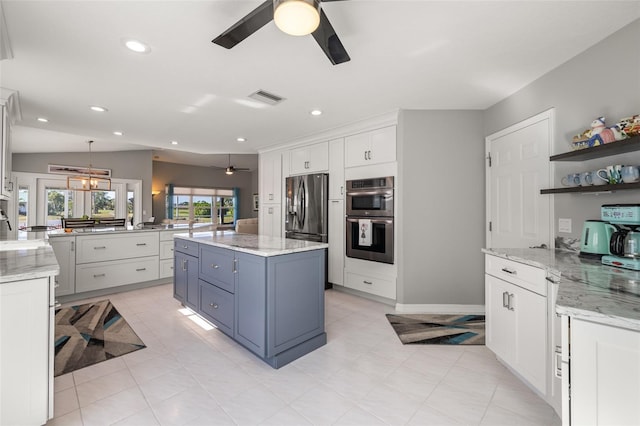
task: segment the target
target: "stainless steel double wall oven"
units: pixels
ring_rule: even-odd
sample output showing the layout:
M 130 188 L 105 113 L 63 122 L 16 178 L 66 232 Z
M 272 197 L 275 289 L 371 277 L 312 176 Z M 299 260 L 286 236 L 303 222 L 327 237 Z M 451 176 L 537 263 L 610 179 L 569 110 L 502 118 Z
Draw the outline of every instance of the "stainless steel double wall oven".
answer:
M 353 180 L 347 180 L 346 217 L 346 253 L 348 257 L 392 264 L 394 263 L 394 180 L 393 176 Z

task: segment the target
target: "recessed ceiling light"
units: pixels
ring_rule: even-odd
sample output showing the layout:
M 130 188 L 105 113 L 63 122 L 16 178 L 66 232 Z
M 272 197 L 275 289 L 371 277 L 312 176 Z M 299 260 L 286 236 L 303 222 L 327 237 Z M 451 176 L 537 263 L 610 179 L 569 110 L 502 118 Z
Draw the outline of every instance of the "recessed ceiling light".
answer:
M 178 145 L 178 141 L 173 140 L 172 142 L 171 140 L 171 144 L 174 145 Z
M 37 120 L 37 121 L 41 122 L 46 123 L 49 121 L 47 118 L 42 117 L 38 117 Z
M 108 110 L 107 108 L 95 105 L 91 106 L 90 105 L 90 109 L 93 111 L 98 112 L 107 112 Z
M 243 143 L 246 142 L 246 138 L 242 137 L 239 137 L 235 140 L 239 143 Z
M 122 136 L 123 134 L 123 132 L 119 131 L 114 131 L 113 134 L 117 136 Z
M 311 115 L 318 116 L 322 114 L 322 111 L 317 109 L 315 109 L 310 112 Z
M 137 53 L 147 53 L 151 50 L 149 46 L 144 43 L 137 40 L 130 39 L 125 41 L 125 46 L 130 50 Z

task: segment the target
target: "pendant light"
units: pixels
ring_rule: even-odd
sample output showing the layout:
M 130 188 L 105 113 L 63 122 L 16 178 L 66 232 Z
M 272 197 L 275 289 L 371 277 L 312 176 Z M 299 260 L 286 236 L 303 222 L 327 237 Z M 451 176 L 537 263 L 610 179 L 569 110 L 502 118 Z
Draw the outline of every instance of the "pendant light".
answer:
M 91 155 L 91 147 L 94 141 L 88 141 L 89 147 L 89 165 L 87 174 L 72 176 L 67 177 L 67 189 L 79 191 L 107 191 L 111 190 L 111 179 L 101 176 L 95 175 L 92 170 Z
M 290 35 L 299 36 L 311 34 L 318 28 L 320 21 L 320 4 L 318 0 L 274 0 L 274 21 L 277 27 L 282 31 Z

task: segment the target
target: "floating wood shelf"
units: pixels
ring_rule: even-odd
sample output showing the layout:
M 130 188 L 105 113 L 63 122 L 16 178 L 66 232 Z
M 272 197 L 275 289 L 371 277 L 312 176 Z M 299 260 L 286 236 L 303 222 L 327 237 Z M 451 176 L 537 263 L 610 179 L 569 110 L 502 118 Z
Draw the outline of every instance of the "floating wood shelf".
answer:
M 635 183 L 626 183 L 616 184 L 596 185 L 586 186 L 566 187 L 545 189 L 541 189 L 539 193 L 544 194 L 573 193 L 605 193 L 624 190 L 640 189 L 640 182 Z
M 568 152 L 551 156 L 549 161 L 582 161 L 621 154 L 627 153 L 640 150 L 640 134 L 627 139 L 593 147 Z

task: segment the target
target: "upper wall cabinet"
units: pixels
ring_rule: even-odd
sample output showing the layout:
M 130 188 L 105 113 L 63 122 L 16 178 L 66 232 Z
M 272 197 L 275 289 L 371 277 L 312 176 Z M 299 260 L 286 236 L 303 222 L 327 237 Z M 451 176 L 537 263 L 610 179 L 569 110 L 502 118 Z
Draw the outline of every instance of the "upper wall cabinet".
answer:
M 281 203 L 282 185 L 282 154 L 278 151 L 273 151 L 261 154 L 260 153 L 259 164 L 259 202 L 260 207 L 266 204 L 277 204 Z
M 0 133 L 0 199 L 7 199 L 11 197 L 13 192 L 13 183 L 11 180 L 11 160 L 10 137 L 10 128 L 7 108 L 0 99 Z
M 293 149 L 290 152 L 290 175 L 297 175 L 329 171 L 329 166 L 328 141 L 302 147 Z
M 351 167 L 383 163 L 396 161 L 396 126 L 391 126 L 345 137 L 345 167 Z

